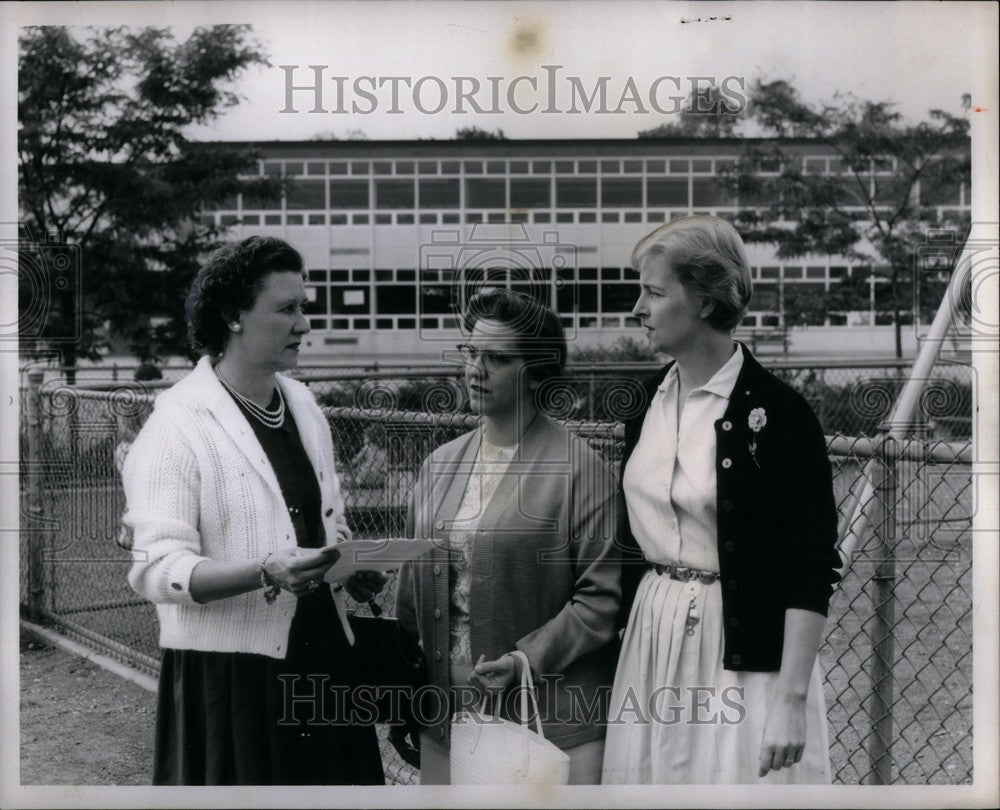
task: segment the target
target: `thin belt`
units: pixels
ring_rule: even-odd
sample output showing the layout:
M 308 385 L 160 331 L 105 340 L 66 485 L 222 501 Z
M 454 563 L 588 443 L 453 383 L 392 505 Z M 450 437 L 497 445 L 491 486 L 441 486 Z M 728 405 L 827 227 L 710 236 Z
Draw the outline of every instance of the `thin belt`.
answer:
M 657 564 L 647 560 L 647 565 L 659 575 L 665 575 L 672 579 L 679 581 L 688 582 L 696 580 L 705 585 L 711 584 L 720 578 L 720 572 L 707 571 L 681 566 Z

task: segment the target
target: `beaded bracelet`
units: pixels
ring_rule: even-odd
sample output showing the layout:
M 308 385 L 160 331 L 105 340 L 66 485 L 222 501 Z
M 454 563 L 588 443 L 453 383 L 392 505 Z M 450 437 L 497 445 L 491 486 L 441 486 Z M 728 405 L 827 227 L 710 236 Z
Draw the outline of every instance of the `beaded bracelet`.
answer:
M 260 578 L 261 584 L 264 589 L 264 596 L 265 600 L 268 604 L 272 604 L 276 599 L 281 590 L 280 586 L 273 581 L 266 572 L 265 566 L 267 561 L 273 552 L 269 552 L 265 557 L 260 564 Z

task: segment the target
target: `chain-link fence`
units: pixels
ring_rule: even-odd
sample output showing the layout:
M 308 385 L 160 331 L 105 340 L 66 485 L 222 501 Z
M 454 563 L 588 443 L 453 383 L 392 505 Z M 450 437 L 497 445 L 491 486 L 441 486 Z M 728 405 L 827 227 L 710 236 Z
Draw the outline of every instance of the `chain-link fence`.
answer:
M 958 784 L 972 779 L 972 573 L 971 562 L 972 476 L 970 441 L 943 441 L 938 423 L 955 424 L 945 436 L 966 435 L 971 421 L 970 370 L 964 366 L 940 367 L 921 403 L 921 413 L 905 440 L 892 440 L 878 430 L 906 373 L 892 365 L 880 368 L 778 369 L 824 413 L 843 531 L 862 514 L 867 528 L 834 599 L 821 659 L 825 672 L 834 778 L 837 783 Z M 157 624 L 153 607 L 137 598 L 125 581 L 131 556 L 118 530 L 124 503 L 119 471 L 125 452 L 149 411 L 154 395 L 136 383 L 119 383 L 110 391 L 86 391 L 35 374 L 22 394 L 22 604 L 33 616 L 57 623 L 63 631 L 153 675 L 158 667 Z M 357 536 L 396 536 L 402 529 L 406 500 L 420 463 L 433 448 L 474 427 L 476 418 L 463 411 L 464 393 L 453 375 L 438 371 L 423 376 L 312 380 L 332 426 L 348 518 Z M 580 385 L 600 391 L 601 417 L 635 408 L 635 384 L 619 367 L 615 385 L 596 386 L 591 378 L 570 379 L 544 397 L 549 410 L 616 463 L 622 431 L 615 421 L 580 419 Z M 415 774 L 383 743 L 387 780 L 411 784 Z M 868 428 L 846 437 L 829 429 L 831 415 L 847 409 Z M 872 497 L 860 506 L 855 502 L 869 480 L 874 486 Z M 378 598 L 391 609 L 394 582 Z M 832 389 L 847 389 L 826 403 Z
M 813 406 L 827 434 L 873 435 L 908 375 L 910 360 L 801 361 L 763 356 L 762 364 L 804 395 Z M 468 412 L 468 401 L 457 360 L 447 365 L 407 367 L 378 364 L 337 369 L 303 366 L 291 373 L 311 386 L 322 405 L 445 413 Z M 596 363 L 570 365 L 566 377 L 552 382 L 547 393 L 553 409 L 561 418 L 588 421 L 613 421 L 620 416 L 621 404 L 635 399 L 640 380 L 660 367 L 656 362 Z M 971 436 L 972 385 L 969 366 L 940 364 L 928 382 L 925 398 L 930 404 L 923 427 L 928 438 L 963 439 Z M 76 388 L 111 391 L 130 384 L 134 368 L 113 366 L 73 368 Z M 190 364 L 162 366 L 163 380 L 143 383 L 151 392 L 168 386 L 192 370 Z M 65 386 L 70 368 L 34 366 L 44 373 L 44 384 L 55 387 Z M 21 388 L 27 387 L 27 375 L 32 366 L 26 366 L 21 373 Z

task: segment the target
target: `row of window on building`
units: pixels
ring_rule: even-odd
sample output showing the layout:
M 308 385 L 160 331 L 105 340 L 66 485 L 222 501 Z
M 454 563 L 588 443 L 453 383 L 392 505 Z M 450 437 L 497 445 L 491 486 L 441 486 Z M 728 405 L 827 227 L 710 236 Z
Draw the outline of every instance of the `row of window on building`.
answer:
M 243 194 L 228 200 L 217 210 L 232 224 L 253 214 L 266 216 L 269 211 L 306 212 L 394 212 L 468 210 L 504 212 L 544 209 L 629 209 L 711 207 L 730 207 L 765 204 L 766 200 L 741 199 L 724 187 L 715 176 L 688 176 L 587 177 L 550 177 L 378 178 L 327 180 L 299 179 L 289 184 L 283 198 L 255 199 Z M 924 194 L 923 205 L 960 206 L 967 204 L 964 183 Z M 854 177 L 837 178 L 846 205 L 865 203 Z M 893 183 L 887 183 L 872 192 L 877 202 L 893 203 L 899 194 Z M 329 224 L 369 224 L 368 220 L 349 223 L 344 215 Z M 310 217 L 309 224 L 326 224 L 325 214 Z M 385 218 L 373 224 L 406 224 Z
M 457 315 L 470 296 L 486 288 L 504 287 L 530 296 L 559 312 L 566 328 L 625 328 L 639 325 L 630 314 L 638 295 L 637 277 L 628 267 L 583 267 L 554 269 L 471 268 L 458 273 L 453 270 L 421 270 L 419 283 L 415 268 L 308 270 L 311 303 L 308 312 L 311 328 L 327 330 L 417 329 L 453 329 L 459 327 Z M 784 282 L 828 286 L 852 273 L 868 273 L 868 269 L 839 266 L 762 266 L 751 268 L 755 280 L 754 297 L 744 326 L 776 326 L 780 324 L 781 289 Z
M 356 210 L 473 209 L 493 209 L 665 207 L 699 205 L 736 205 L 714 177 L 684 177 L 630 177 L 608 178 L 589 177 L 505 178 L 380 178 L 329 180 L 300 179 L 289 185 L 283 203 L 281 199 L 257 200 L 244 196 L 241 202 L 231 198 L 220 210 L 227 211 L 309 210 L 332 211 Z
M 474 224 L 479 223 L 577 224 L 612 223 L 660 223 L 691 214 L 708 214 L 717 213 L 731 215 L 732 209 L 702 209 L 682 208 L 669 210 L 589 211 L 558 211 L 553 214 L 549 211 L 517 212 L 467 212 L 463 214 L 443 212 L 403 212 L 323 214 L 207 214 L 202 216 L 202 223 L 210 225 L 255 227 L 318 226 L 352 226 L 383 225 L 393 226 Z
M 684 207 L 661 210 L 607 210 L 595 211 L 579 210 L 537 211 L 483 211 L 459 213 L 441 212 L 350 212 L 327 214 L 322 213 L 228 214 L 223 213 L 203 214 L 201 220 L 208 225 L 262 227 L 369 226 L 451 225 L 484 223 L 569 224 L 659 224 L 688 215 L 714 214 L 722 216 L 731 216 L 735 210 L 731 205 L 705 208 Z M 938 210 L 938 216 L 944 219 L 958 219 L 963 215 L 963 210 L 943 207 Z
M 736 163 L 733 157 L 630 159 L 574 159 L 418 160 L 265 160 L 258 163 L 258 176 L 285 177 L 317 177 L 355 175 L 395 176 L 429 175 L 528 175 L 573 174 L 588 175 L 647 174 L 651 175 L 674 174 L 714 174 Z M 811 156 L 802 158 L 798 169 L 807 174 L 843 174 L 848 173 L 841 160 L 835 157 Z M 875 174 L 892 174 L 895 170 L 895 160 L 890 158 L 872 164 Z M 778 163 L 765 167 L 772 172 L 779 172 L 783 167 Z

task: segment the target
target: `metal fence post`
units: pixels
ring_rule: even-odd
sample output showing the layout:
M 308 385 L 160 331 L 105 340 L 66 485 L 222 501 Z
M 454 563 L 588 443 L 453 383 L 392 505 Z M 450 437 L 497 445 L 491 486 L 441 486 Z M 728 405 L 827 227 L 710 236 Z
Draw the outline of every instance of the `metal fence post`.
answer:
M 39 368 L 32 368 L 28 373 L 28 388 L 25 402 L 27 431 L 28 473 L 26 478 L 27 514 L 37 527 L 43 526 L 44 514 L 42 491 L 41 445 L 42 435 L 41 419 L 42 415 L 40 391 L 45 372 Z M 28 612 L 31 619 L 36 622 L 42 617 L 44 593 L 43 545 L 46 537 L 42 531 L 29 531 L 28 536 L 27 580 L 28 584 Z
M 878 479 L 873 499 L 871 523 L 875 540 L 873 550 L 876 567 L 871 583 L 873 615 L 873 655 L 871 669 L 871 698 L 869 706 L 869 717 L 872 731 L 867 742 L 869 769 L 868 784 L 890 784 L 892 780 L 893 759 L 892 752 L 894 719 L 893 714 L 894 693 L 893 672 L 895 652 L 895 589 L 896 571 L 895 556 L 896 520 L 895 511 L 897 491 L 896 470 L 896 439 L 886 431 L 878 445 Z
M 820 397 L 819 417 L 821 424 L 826 429 L 828 414 L 828 396 L 822 394 Z M 826 369 L 820 368 L 816 377 L 819 391 L 824 393 L 826 385 Z

